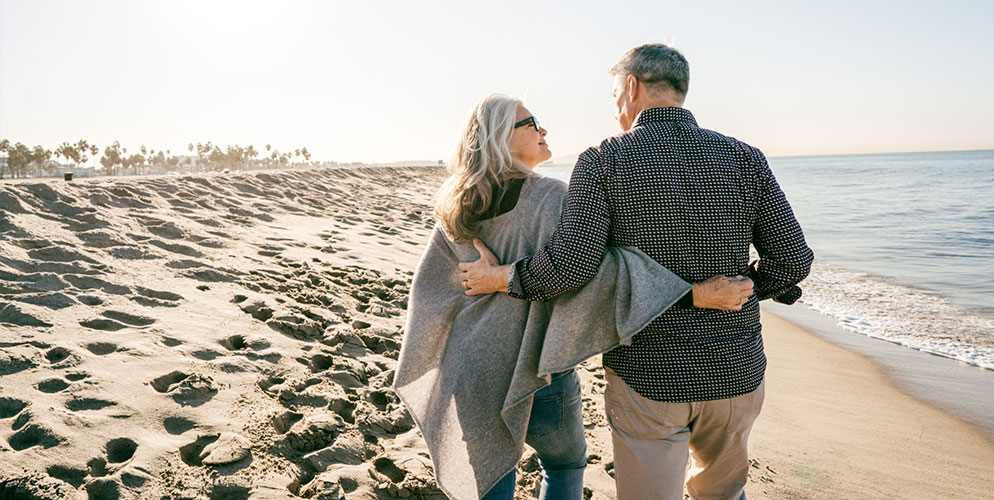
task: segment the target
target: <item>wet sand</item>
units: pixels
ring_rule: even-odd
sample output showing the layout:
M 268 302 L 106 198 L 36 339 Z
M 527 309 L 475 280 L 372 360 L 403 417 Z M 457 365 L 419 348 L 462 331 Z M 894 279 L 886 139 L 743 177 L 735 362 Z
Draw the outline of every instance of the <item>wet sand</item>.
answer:
M 822 339 L 764 310 L 764 338 L 769 361 L 764 409 L 753 430 L 750 449 L 754 462 L 747 493 L 750 498 L 789 499 L 988 499 L 994 490 L 994 445 L 979 428 L 931 406 L 899 390 L 880 365 Z

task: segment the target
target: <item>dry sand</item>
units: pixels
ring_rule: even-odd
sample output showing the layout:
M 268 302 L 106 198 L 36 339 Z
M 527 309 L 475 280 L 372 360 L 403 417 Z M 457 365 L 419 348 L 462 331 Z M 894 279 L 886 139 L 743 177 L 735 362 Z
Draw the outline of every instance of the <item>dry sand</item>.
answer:
M 431 226 L 429 199 L 445 175 L 439 168 L 366 168 L 74 181 L 0 183 L 0 498 L 177 499 L 313 498 L 317 499 L 442 498 L 431 478 L 430 460 L 411 420 L 389 388 L 400 341 L 410 277 Z M 753 434 L 754 469 L 747 492 L 753 498 L 982 498 L 993 490 L 994 447 L 970 427 L 897 391 L 870 362 L 815 338 L 776 318 L 765 316 L 770 365 L 766 406 Z M 603 374 L 595 358 L 580 368 L 589 441 L 588 498 L 614 498 L 609 434 L 602 411 Z M 534 457 L 527 451 L 520 466 L 519 498 L 531 498 L 539 479 Z

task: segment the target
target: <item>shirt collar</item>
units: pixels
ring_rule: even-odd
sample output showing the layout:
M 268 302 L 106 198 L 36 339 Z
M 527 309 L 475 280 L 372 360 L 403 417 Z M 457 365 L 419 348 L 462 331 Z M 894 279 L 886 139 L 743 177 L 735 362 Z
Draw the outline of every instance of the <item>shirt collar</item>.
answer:
M 635 120 L 634 126 L 638 126 L 653 122 L 664 122 L 668 121 L 689 122 L 697 127 L 697 122 L 690 111 L 679 107 L 661 107 L 659 108 L 651 108 L 643 110 L 638 114 Z

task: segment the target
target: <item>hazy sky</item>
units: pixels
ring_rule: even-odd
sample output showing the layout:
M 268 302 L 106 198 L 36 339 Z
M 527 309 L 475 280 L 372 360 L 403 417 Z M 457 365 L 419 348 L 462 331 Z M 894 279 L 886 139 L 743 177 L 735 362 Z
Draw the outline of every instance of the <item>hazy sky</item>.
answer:
M 994 148 L 994 1 L 693 2 L 689 1 L 603 2 L 227 1 L 0 0 L 0 137 L 53 148 L 63 141 L 84 138 L 103 147 L 115 139 L 136 150 L 139 145 L 185 152 L 186 143 L 211 140 L 216 144 L 271 145 L 283 150 L 306 146 L 317 160 L 384 161 L 447 158 L 468 108 L 487 93 L 500 92 L 522 97 L 547 129 L 554 156 L 574 154 L 617 132 L 607 70 L 629 47 L 648 42 L 672 41 L 691 61 L 691 87 L 686 105 L 702 125 L 761 147 L 769 156 Z

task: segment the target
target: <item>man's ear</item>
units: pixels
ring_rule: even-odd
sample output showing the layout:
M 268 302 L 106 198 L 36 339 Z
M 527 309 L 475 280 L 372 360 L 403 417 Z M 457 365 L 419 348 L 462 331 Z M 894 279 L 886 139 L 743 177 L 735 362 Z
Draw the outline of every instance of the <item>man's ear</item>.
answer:
M 628 98 L 629 102 L 634 103 L 638 99 L 639 83 L 638 79 L 633 75 L 628 75 L 626 80 L 626 84 L 628 92 Z

